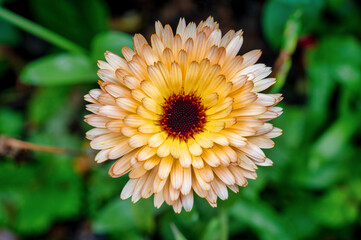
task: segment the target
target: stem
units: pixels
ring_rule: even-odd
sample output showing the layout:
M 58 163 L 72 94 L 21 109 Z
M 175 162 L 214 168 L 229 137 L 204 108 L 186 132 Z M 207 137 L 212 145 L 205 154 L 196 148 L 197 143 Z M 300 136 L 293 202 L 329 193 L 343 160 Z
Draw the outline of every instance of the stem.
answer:
M 80 46 L 65 38 L 35 23 L 31 22 L 31 21 L 16 14 L 0 6 L 0 18 L 1 18 L 10 23 L 32 34 L 53 44 L 69 52 L 77 54 L 86 54 L 86 50 Z
M 277 80 L 276 84 L 272 86 L 271 92 L 275 93 L 280 91 L 283 87 L 286 81 L 287 76 L 292 64 L 292 60 L 291 58 L 296 49 L 297 44 L 301 28 L 301 24 L 300 19 L 303 13 L 301 9 L 298 9 L 290 18 L 287 22 L 285 28 L 283 35 L 283 39 L 281 51 L 275 63 L 274 68 L 274 74 Z
M 228 219 L 225 208 L 223 207 L 221 207 L 219 211 L 220 211 L 220 217 L 219 215 L 221 226 L 221 230 L 220 228 L 221 234 L 221 240 L 227 240 L 228 238 Z
M 16 150 L 29 150 L 45 152 L 60 154 L 66 154 L 76 156 L 82 155 L 82 153 L 78 151 L 74 150 L 71 150 L 58 147 L 48 146 L 41 145 L 27 142 L 12 138 L 9 138 L 4 136 L 0 136 L 0 154 L 5 155 L 7 151 L 11 149 Z

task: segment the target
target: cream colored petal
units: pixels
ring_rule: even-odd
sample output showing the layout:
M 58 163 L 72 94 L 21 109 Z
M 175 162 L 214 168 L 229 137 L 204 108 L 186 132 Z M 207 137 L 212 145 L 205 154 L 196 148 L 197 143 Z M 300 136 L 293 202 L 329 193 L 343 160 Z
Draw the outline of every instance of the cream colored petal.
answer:
M 243 43 L 243 37 L 238 35 L 237 35 L 230 41 L 226 47 L 226 54 L 228 58 L 232 58 L 236 56 L 240 49 Z
M 275 78 L 268 78 L 260 80 L 257 82 L 255 82 L 254 87 L 252 91 L 255 92 L 260 92 L 268 88 L 274 84 L 276 82 Z
M 137 115 L 127 115 L 124 119 L 124 124 L 125 124 L 131 127 L 141 127 L 139 126 L 149 124 L 151 123 L 150 121 L 143 118 Z
M 143 98 L 148 97 L 143 91 L 138 89 L 135 89 L 131 91 L 131 94 L 133 98 L 139 102 L 141 102 Z
M 242 69 L 243 69 L 256 63 L 261 55 L 262 52 L 259 50 L 254 50 L 242 55 L 244 60 L 242 65 Z
M 206 192 L 208 191 L 203 188 L 202 188 L 195 175 L 193 175 L 192 180 L 192 187 L 195 192 L 198 196 L 202 198 L 206 197 L 208 193 Z M 208 190 L 210 187 L 210 185 L 206 183 L 202 180 L 200 181 L 202 181 L 206 184 L 208 185 Z
M 169 136 L 157 150 L 157 155 L 160 157 L 166 157 L 170 154 L 171 150 L 172 142 L 173 144 L 174 139 L 170 137 Z
M 186 27 L 186 23 L 184 18 L 180 18 L 178 25 L 177 24 L 176 34 L 179 34 L 182 38 Z
M 204 164 L 202 158 L 198 156 L 192 156 L 192 166 L 195 168 L 199 169 L 204 167 Z
M 230 145 L 237 147 L 242 147 L 246 145 L 246 141 L 247 139 L 233 132 L 229 131 L 222 131 L 222 134 L 227 137 L 230 143 Z
M 136 108 L 138 107 L 138 104 L 132 100 L 128 98 L 117 98 L 116 101 L 117 105 L 124 110 L 129 112 L 134 113 L 136 112 Z
M 263 151 L 257 146 L 255 144 L 248 142 L 246 146 L 245 146 L 240 149 L 248 155 L 258 159 L 264 159 L 266 158 Z
M 220 165 L 221 163 L 218 157 L 213 150 L 209 149 L 204 149 L 202 154 L 202 158 L 206 163 L 212 167 L 216 167 Z
M 172 30 L 169 24 L 165 25 L 163 33 L 163 43 L 166 48 L 173 49 L 174 37 L 174 35 Z
M 260 147 L 261 148 L 273 148 L 275 144 L 274 143 L 272 140 L 266 137 L 262 136 L 255 136 L 257 137 L 252 137 L 248 138 L 249 141 L 254 144 Z
M 131 137 L 128 142 L 129 144 L 129 146 L 136 148 L 143 146 L 147 144 L 149 139 L 152 135 L 148 134 L 138 134 Z
M 230 41 L 234 38 L 235 34 L 235 31 L 234 30 L 230 30 L 222 37 L 221 41 L 220 46 L 226 47 Z
M 172 170 L 171 170 L 170 174 L 171 186 L 175 189 L 179 190 L 181 188 L 183 181 L 183 168 L 180 163 L 179 161 L 175 160 L 173 164 Z
M 172 168 L 173 162 L 174 162 L 173 157 L 169 156 L 162 158 L 160 162 L 158 176 L 159 174 L 159 178 L 163 180 L 164 179 L 166 179 L 169 175 L 170 172 Z
M 136 203 L 141 197 L 141 192 L 144 185 L 145 184 L 149 174 L 148 170 L 146 173 L 146 174 L 141 177 L 136 184 L 134 188 L 134 191 L 131 199 L 132 203 Z
M 130 179 L 126 184 L 123 189 L 121 193 L 121 199 L 124 200 L 128 198 L 133 195 L 134 189 L 138 181 L 138 179 Z
M 133 38 L 133 41 L 134 49 L 136 52 L 138 54 L 143 57 L 144 57 L 143 52 L 143 47 L 144 45 L 148 45 L 148 43 L 144 37 L 140 34 L 135 34 Z
M 128 47 L 126 46 L 124 46 L 121 50 L 122 53 L 125 58 L 128 62 L 132 60 L 132 59 L 135 54 L 135 52 Z
M 180 156 L 181 149 L 180 146 L 180 142 L 179 138 L 174 138 L 172 143 L 171 144 L 170 148 L 171 154 L 174 157 L 172 158 L 178 159 Z
M 184 88 L 184 90 L 186 94 L 190 93 L 193 89 L 193 88 L 196 83 L 197 80 L 198 82 L 198 77 L 199 65 L 197 62 L 193 61 L 189 66 L 185 77 Z
M 240 186 L 245 186 L 249 183 L 248 182 L 246 178 L 243 174 L 240 167 L 232 165 L 231 166 L 230 164 L 229 169 L 232 173 L 235 178 L 236 184 Z
M 110 133 L 111 132 L 107 129 L 97 128 L 93 128 L 95 129 L 92 129 L 86 132 L 86 138 L 90 140 L 91 140 L 98 136 Z
M 140 86 L 140 81 L 136 78 L 132 76 L 128 75 L 126 75 L 125 77 L 124 75 L 123 81 L 126 87 L 128 87 L 130 89 L 138 89 Z M 117 74 L 118 72 L 119 68 L 116 72 Z
M 153 184 L 153 189 L 154 193 L 162 193 L 163 195 L 163 188 L 165 185 L 168 179 L 168 177 L 164 179 L 160 179 L 159 174 L 155 177 Z
M 104 106 L 99 108 L 99 114 L 100 114 L 107 117 L 118 119 L 123 119 L 127 114 L 126 112 L 119 107 L 115 106 Z
M 215 143 L 216 143 L 223 146 L 227 146 L 229 145 L 229 141 L 227 137 L 221 133 L 217 133 L 213 132 L 209 134 L 209 139 Z
M 125 138 L 125 137 L 118 133 L 111 133 L 103 135 L 94 138 L 90 143 L 90 145 L 93 149 L 100 150 L 109 148 L 113 147 L 119 143 L 119 142 Z
M 258 96 L 254 93 L 250 92 L 242 94 L 234 97 L 234 103 L 233 105 L 234 109 L 238 109 L 242 108 L 255 101 L 256 101 L 257 97 Z
M 203 103 L 205 107 L 210 108 L 217 104 L 217 103 L 219 99 L 219 95 L 217 93 L 213 93 L 208 95 L 203 99 Z
M 221 166 L 214 168 L 213 169 L 214 172 L 221 181 L 227 185 L 232 185 L 236 183 L 235 179 L 233 175 L 230 170 L 226 167 L 221 165 Z
M 194 156 L 200 156 L 202 153 L 202 149 L 200 145 L 196 142 L 195 141 L 192 137 L 191 139 L 189 139 L 187 143 L 188 145 L 189 152 Z
M 143 147 L 137 152 L 136 157 L 139 161 L 143 161 L 148 159 L 152 157 L 156 154 L 157 149 L 156 148 L 152 148 L 147 145 Z
M 194 172 L 199 171 L 199 173 L 203 180 L 209 183 L 210 182 L 214 180 L 214 174 L 212 169 L 209 165 L 205 164 L 203 168 L 199 169 L 200 170 L 196 169 L 193 171 L 196 171 Z
M 165 65 L 158 63 L 154 66 L 151 66 L 147 69 L 149 77 L 151 81 L 158 89 L 164 97 L 166 97 L 170 94 L 170 90 L 168 86 L 169 78 L 169 74 L 168 69 L 165 68 Z
M 103 81 L 116 83 L 118 82 L 116 77 L 114 71 L 113 71 L 106 69 L 101 69 L 99 70 L 98 70 L 97 74 L 99 77 L 99 78 L 103 80 Z
M 164 196 L 163 191 L 161 191 L 159 192 L 154 194 L 154 205 L 156 208 L 160 208 L 161 206 L 164 202 Z
M 192 179 L 193 184 L 192 184 L 194 189 L 198 195 L 202 197 L 203 193 L 202 195 L 202 192 L 205 191 L 205 192 L 211 189 L 210 184 L 205 181 L 201 176 L 200 174 L 200 170 L 196 169 L 193 169 L 194 174 L 195 178 Z M 198 191 L 201 192 L 201 194 L 198 193 Z
M 124 70 L 129 70 L 127 66 L 126 60 L 122 58 L 116 54 L 113 53 L 109 51 L 106 51 L 104 55 L 105 55 L 105 58 L 107 61 L 113 68 L 115 70 L 119 68 L 126 69 Z
M 239 109 L 234 110 L 231 115 L 234 116 L 238 117 L 241 116 L 252 116 L 261 114 L 267 111 L 267 109 L 265 106 L 253 104 L 251 104 Z
M 233 107 L 231 106 L 230 106 L 225 109 L 209 116 L 206 117 L 211 120 L 217 119 L 221 119 L 226 117 L 229 116 L 232 111 Z
M 159 36 L 155 34 L 154 33 L 151 37 L 151 44 L 153 49 L 157 55 L 159 59 L 161 57 L 165 47 L 164 46 L 164 45 Z
M 153 49 L 148 45 L 144 45 L 143 48 L 143 55 L 146 62 L 146 64 L 150 66 L 155 64 L 155 63 L 160 60 L 159 59 Z
M 186 195 L 190 193 L 192 188 L 192 168 L 190 167 L 183 169 L 183 182 L 181 188 L 181 193 L 184 195 Z
M 171 89 L 173 93 L 179 93 L 182 89 L 182 72 L 180 67 L 178 63 L 174 62 L 171 64 L 170 73 L 170 89 Z
M 226 185 L 216 178 L 215 179 L 215 180 L 211 182 L 212 189 L 213 189 L 216 194 L 220 199 L 225 200 L 228 198 L 228 191 Z
M 210 139 L 206 137 L 206 134 L 202 133 L 199 134 L 196 134 L 194 137 L 195 140 L 201 147 L 206 148 L 211 148 L 213 145 L 212 139 L 211 141 Z
M 154 179 L 157 174 L 157 170 L 156 168 L 152 170 L 151 170 L 147 179 L 146 180 L 146 181 L 142 188 L 141 193 L 141 197 L 145 199 L 149 198 L 153 193 L 153 185 Z
M 163 39 L 163 27 L 160 21 L 156 21 L 155 24 L 155 30 L 157 35 L 162 39 Z
M 160 126 L 149 124 L 147 125 L 143 125 L 138 128 L 138 131 L 144 133 L 157 133 L 161 131 L 161 130 Z
M 131 137 L 139 133 L 137 131 L 136 128 L 129 127 L 127 126 L 122 126 L 120 130 L 123 135 L 129 137 Z
M 187 168 L 191 166 L 192 161 L 192 157 L 189 150 L 187 145 L 186 142 L 182 141 L 180 143 L 180 154 L 179 161 L 182 167 Z
M 266 158 L 264 162 L 260 163 L 257 162 L 257 165 L 262 166 L 272 166 L 273 164 L 273 162 L 268 158 Z
M 153 135 L 153 136 L 149 138 L 148 142 L 149 146 L 154 148 L 157 147 L 158 147 L 167 139 L 168 135 L 166 132 L 160 132 Z
M 150 170 L 152 169 L 160 163 L 161 158 L 157 156 L 153 156 L 155 157 L 152 157 L 148 159 L 144 162 L 144 169 L 149 171 Z
M 124 97 L 131 97 L 129 89 L 126 88 L 119 85 L 114 84 L 110 83 L 106 84 L 104 84 L 103 87 L 105 91 L 115 98 Z
M 154 84 L 149 81 L 145 80 L 141 82 L 141 87 L 142 89 L 149 97 L 158 102 L 162 102 L 163 97 L 162 96 L 159 90 L 154 85 Z
M 225 123 L 221 121 L 209 121 L 211 122 L 207 122 L 204 127 L 206 130 L 214 132 L 218 132 L 224 129 L 225 127 Z
M 85 120 L 84 121 L 88 123 L 90 125 L 94 127 L 102 128 L 106 128 L 106 123 L 112 120 L 112 119 L 107 117 L 95 115 L 96 114 L 90 114 L 85 116 Z
M 193 192 L 190 192 L 186 195 L 182 195 L 181 198 L 183 206 L 186 212 L 190 212 L 192 210 L 193 204 Z
M 282 135 L 282 130 L 278 128 L 274 127 L 271 131 L 263 135 L 266 137 L 271 138 L 275 138 L 281 135 Z
M 160 115 L 156 114 L 153 112 L 148 110 L 142 106 L 138 106 L 136 112 L 137 114 L 145 119 L 149 119 L 148 120 L 151 124 L 155 124 L 154 123 L 152 120 L 158 121 L 159 119 L 160 121 Z
M 118 177 L 122 176 L 127 173 L 131 170 L 131 165 L 130 163 L 136 151 L 134 151 L 125 155 L 119 159 L 113 164 L 109 170 L 108 174 L 112 177 Z
M 98 152 L 95 157 L 95 161 L 98 163 L 100 163 L 104 162 L 110 158 L 108 156 L 109 152 L 113 149 L 111 148 L 107 148 L 109 149 L 104 149 Z
M 128 139 L 126 138 L 121 141 L 114 147 L 109 151 L 108 156 L 109 159 L 115 159 L 120 157 L 132 151 L 134 149 L 128 145 Z
M 174 55 L 171 49 L 169 48 L 165 48 L 161 57 L 162 62 L 164 63 L 168 70 L 169 68 L 170 70 L 171 65 L 174 61 Z
M 182 208 L 182 204 L 181 199 L 177 199 L 172 205 L 174 212 L 179 214 L 181 212 Z
M 228 97 L 221 101 L 214 106 L 207 110 L 206 111 L 206 115 L 209 116 L 222 111 L 232 105 L 234 101 L 232 97 Z

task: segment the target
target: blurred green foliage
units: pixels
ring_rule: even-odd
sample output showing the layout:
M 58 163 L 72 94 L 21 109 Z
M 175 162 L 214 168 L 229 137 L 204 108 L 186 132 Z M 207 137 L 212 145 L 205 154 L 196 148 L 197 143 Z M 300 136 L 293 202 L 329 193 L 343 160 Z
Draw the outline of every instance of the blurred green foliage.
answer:
M 300 69 L 297 76 L 293 75 L 277 87 L 285 93 L 284 115 L 272 122 L 284 130 L 284 134 L 276 140 L 276 147 L 265 152 L 274 162 L 274 167 L 258 169 L 258 178 L 237 194 L 230 193 L 229 200 L 219 202 L 219 208 L 213 209 L 202 199 L 196 198 L 194 209 L 189 213 L 174 214 L 170 207 L 164 205 L 158 210 L 153 207 L 152 199 L 142 200 L 136 204 L 118 199 L 127 178 L 111 179 L 107 174 L 108 164 L 92 166 L 80 157 L 34 152 L 29 152 L 20 158 L 0 157 L 0 229 L 6 229 L 21 237 L 46 238 L 48 232 L 58 223 L 71 225 L 75 222 L 87 222 L 95 236 L 105 236 L 110 239 L 260 239 L 264 240 L 301 239 L 356 239 L 361 230 L 361 164 L 360 160 L 361 114 L 361 9 L 355 0 L 267 0 L 263 6 L 262 23 L 263 34 L 268 44 L 277 52 L 284 49 L 295 56 L 285 63 L 285 74 L 294 68 Z M 110 16 L 108 4 L 102 0 L 61 1 L 31 0 L 29 4 L 31 19 L 86 49 L 85 55 L 69 53 L 52 46 L 40 57 L 32 61 L 28 61 L 18 74 L 21 83 L 33 85 L 31 94 L 19 94 L 15 84 L 0 92 L 0 134 L 36 143 L 73 149 L 85 149 L 84 133 L 89 127 L 82 122 L 82 117 L 85 113 L 82 97 L 96 82 L 96 59 L 104 60 L 103 53 L 107 50 L 120 54 L 121 46 L 132 46 L 131 35 L 110 29 Z M 22 32 L 4 20 L 0 20 L 0 45 L 11 48 L 22 44 Z M 13 63 L 0 50 L 0 77 L 4 78 Z M 297 99 L 296 103 L 288 101 L 287 96 Z M 19 108 L 18 101 L 26 102 Z

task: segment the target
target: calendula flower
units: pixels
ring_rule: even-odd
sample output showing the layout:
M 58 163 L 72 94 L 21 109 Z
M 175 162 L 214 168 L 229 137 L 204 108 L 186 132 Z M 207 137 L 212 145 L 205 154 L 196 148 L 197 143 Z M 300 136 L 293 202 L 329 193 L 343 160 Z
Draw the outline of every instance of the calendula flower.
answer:
M 199 24 L 191 23 L 187 25 L 184 19 L 180 19 L 175 35 L 169 25 L 162 26 L 160 22 L 155 23 L 156 33 L 151 36 L 151 45 L 140 33 L 133 36 L 134 51 L 127 47 L 122 48 L 123 58 L 109 52 L 104 53 L 107 62 L 99 61 L 100 89 L 93 89 L 85 96 L 85 100 L 91 103 L 86 108 L 94 114 L 87 115 L 84 120 L 95 128 L 87 132 L 87 138 L 91 140 L 91 147 L 99 151 L 95 158 L 96 162 L 103 162 L 109 159 L 117 159 L 109 171 L 110 176 L 119 177 L 129 173 L 129 180 L 121 192 L 122 200 L 131 197 L 133 202 L 137 202 L 140 198 L 147 198 L 154 194 L 154 205 L 159 208 L 164 201 L 178 213 L 184 208 L 187 212 L 192 209 L 194 193 L 208 201 L 215 208 L 218 197 L 223 200 L 228 198 L 228 188 L 238 193 L 238 186 L 247 186 L 247 178 L 256 179 L 257 165 L 266 166 L 272 165 L 272 161 L 266 157 L 261 148 L 273 148 L 274 142 L 270 139 L 281 135 L 281 130 L 266 122 L 282 114 L 282 109 L 274 106 L 282 99 L 281 94 L 267 94 L 259 93 L 275 83 L 275 79 L 266 77 L 271 73 L 271 69 L 263 64 L 255 64 L 261 55 L 261 51 L 255 50 L 242 55 L 237 55 L 243 42 L 242 31 L 229 31 L 223 37 L 217 23 L 210 16 L 206 21 Z

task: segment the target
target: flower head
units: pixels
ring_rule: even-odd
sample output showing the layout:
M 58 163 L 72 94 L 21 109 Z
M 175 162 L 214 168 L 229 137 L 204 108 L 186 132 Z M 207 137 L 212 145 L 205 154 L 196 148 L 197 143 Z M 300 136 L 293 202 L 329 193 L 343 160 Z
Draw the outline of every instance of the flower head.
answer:
M 154 205 L 159 208 L 164 201 L 179 213 L 183 207 L 187 212 L 192 209 L 194 192 L 215 207 L 218 196 L 222 201 L 228 197 L 228 188 L 238 193 L 238 186 L 247 186 L 247 178 L 256 179 L 257 165 L 266 166 L 272 165 L 272 161 L 263 154 L 262 148 L 271 148 L 275 145 L 271 139 L 280 135 L 282 131 L 266 121 L 276 118 L 282 113 L 282 109 L 274 106 L 282 99 L 281 94 L 267 94 L 259 93 L 275 83 L 275 79 L 266 77 L 271 73 L 271 69 L 263 64 L 255 64 L 262 53 L 257 49 L 241 56 L 237 55 L 243 42 L 242 31 L 229 31 L 223 37 L 217 23 L 210 16 L 205 22 L 201 22 L 198 26 L 194 23 L 186 24 L 184 19 L 180 19 L 175 36 L 169 24 L 164 27 L 159 21 L 155 23 L 156 33 L 151 36 L 151 45 L 140 33 L 134 36 L 134 51 L 127 47 L 121 48 L 124 59 L 110 52 L 105 53 L 107 62 L 99 61 L 100 89 L 93 89 L 84 97 L 89 103 L 86 108 L 94 114 L 87 115 L 85 121 L 96 128 L 87 132 L 87 138 L 91 140 L 91 147 L 99 151 L 95 158 L 96 162 L 103 162 L 109 159 L 117 159 L 108 172 L 113 177 L 119 177 L 128 173 L 130 179 L 123 189 L 121 195 L 122 200 L 131 197 L 134 203 L 141 198 L 147 198 L 154 194 Z

